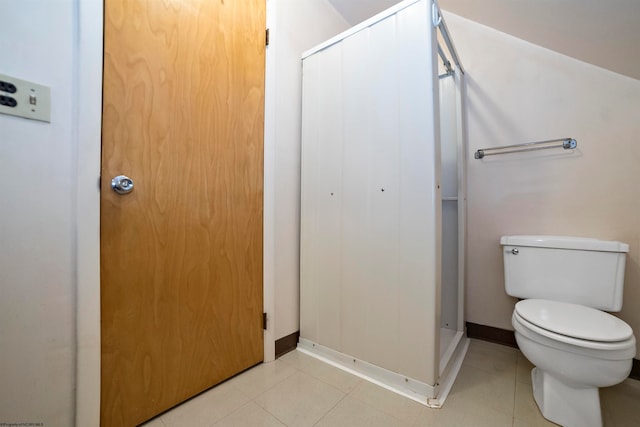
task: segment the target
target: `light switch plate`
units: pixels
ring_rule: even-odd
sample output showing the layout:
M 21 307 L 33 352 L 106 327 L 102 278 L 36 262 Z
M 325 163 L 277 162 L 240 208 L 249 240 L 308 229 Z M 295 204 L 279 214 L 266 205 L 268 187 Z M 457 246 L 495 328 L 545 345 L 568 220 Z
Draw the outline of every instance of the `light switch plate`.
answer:
M 15 104 L 15 106 L 5 105 L 0 105 L 0 114 L 6 114 L 46 122 L 50 122 L 50 88 L 42 85 L 1 74 L 0 75 L 0 104 Z

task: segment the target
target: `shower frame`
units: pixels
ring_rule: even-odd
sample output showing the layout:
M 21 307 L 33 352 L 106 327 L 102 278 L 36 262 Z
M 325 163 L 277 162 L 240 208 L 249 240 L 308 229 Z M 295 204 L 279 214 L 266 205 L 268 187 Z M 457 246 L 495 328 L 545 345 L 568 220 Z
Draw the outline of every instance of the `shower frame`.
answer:
M 464 336 L 464 275 L 466 207 L 465 162 L 464 71 L 437 5 L 426 0 L 406 0 L 304 53 L 303 57 L 302 170 L 301 195 L 301 336 L 298 348 L 304 352 L 431 407 L 441 407 L 461 364 L 469 342 Z M 455 336 L 440 349 L 442 242 L 442 203 L 455 201 L 442 195 L 441 183 L 440 83 L 441 79 L 453 79 L 456 92 L 453 120 L 456 158 L 457 246 L 457 281 L 448 285 L 457 288 Z M 443 75 L 439 74 L 438 58 L 442 58 Z

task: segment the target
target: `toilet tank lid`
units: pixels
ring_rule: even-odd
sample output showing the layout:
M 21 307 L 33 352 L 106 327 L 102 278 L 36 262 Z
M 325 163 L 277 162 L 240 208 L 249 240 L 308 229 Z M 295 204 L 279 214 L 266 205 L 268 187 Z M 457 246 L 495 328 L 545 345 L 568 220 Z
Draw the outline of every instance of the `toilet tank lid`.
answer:
M 516 246 L 553 248 L 564 249 L 584 250 L 614 252 L 621 252 L 625 253 L 629 252 L 629 245 L 625 243 L 617 241 L 608 241 L 591 238 L 563 236 L 533 235 L 516 235 L 514 236 L 502 236 L 500 240 L 501 245 Z

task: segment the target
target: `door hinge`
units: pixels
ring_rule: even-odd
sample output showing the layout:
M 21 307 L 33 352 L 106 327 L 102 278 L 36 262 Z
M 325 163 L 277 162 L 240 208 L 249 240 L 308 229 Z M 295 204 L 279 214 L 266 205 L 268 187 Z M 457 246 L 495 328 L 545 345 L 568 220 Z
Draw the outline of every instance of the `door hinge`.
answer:
M 267 27 L 265 34 L 265 45 L 267 46 L 269 45 L 269 41 L 270 31 Z
M 262 317 L 263 329 L 266 330 L 267 330 L 267 314 L 268 313 L 264 312 Z

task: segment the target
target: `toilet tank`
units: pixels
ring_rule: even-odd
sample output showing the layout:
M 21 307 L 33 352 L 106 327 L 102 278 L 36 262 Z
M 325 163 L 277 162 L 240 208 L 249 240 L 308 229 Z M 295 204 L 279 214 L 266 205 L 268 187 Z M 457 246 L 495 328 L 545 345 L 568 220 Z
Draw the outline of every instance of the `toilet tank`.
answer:
M 536 298 L 575 303 L 607 311 L 619 311 L 622 306 L 623 289 L 626 253 L 630 250 L 627 244 L 615 241 L 605 241 L 596 239 L 559 236 L 503 236 L 500 241 L 503 251 L 506 294 L 523 299 Z

